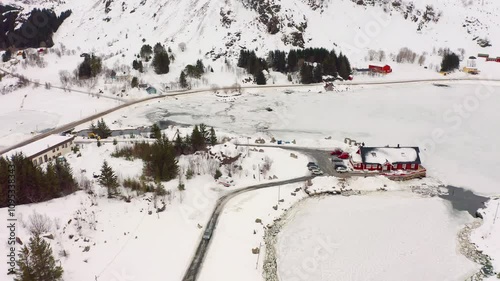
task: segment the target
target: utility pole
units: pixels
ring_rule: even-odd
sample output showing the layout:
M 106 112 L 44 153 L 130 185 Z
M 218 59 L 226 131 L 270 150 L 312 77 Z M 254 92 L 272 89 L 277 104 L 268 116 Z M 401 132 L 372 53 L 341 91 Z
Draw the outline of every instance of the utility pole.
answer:
M 280 202 L 280 189 L 281 185 L 279 185 L 278 190 L 278 206 Z
M 259 249 L 257 259 L 256 265 L 256 269 L 258 269 L 258 265 L 260 254 L 261 247 L 261 243 L 259 243 Z
M 499 208 L 500 204 L 500 200 L 497 204 L 497 209 L 496 210 L 494 219 L 493 224 L 495 224 Z

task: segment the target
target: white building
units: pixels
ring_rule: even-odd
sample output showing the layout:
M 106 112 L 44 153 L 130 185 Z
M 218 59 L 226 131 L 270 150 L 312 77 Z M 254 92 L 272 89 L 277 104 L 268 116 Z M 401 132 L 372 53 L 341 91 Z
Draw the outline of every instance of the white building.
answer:
M 69 135 L 65 136 L 57 135 L 51 135 L 44 138 L 16 149 L 14 149 L 2 155 L 4 157 L 10 157 L 16 154 L 21 153 L 29 159 L 33 161 L 34 165 L 39 165 L 55 159 L 58 157 L 70 152 L 74 145 L 73 139 L 74 141 L 75 136 Z

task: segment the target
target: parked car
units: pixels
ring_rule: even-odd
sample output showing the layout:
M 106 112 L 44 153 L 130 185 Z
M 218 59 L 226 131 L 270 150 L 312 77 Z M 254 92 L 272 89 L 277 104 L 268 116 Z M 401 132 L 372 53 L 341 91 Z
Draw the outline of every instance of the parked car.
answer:
M 349 154 L 350 153 L 344 152 L 338 156 L 338 158 L 343 159 L 349 159 Z
M 348 171 L 347 167 L 343 166 L 338 166 L 340 167 L 336 167 L 336 171 L 340 173 L 344 173 L 348 172 Z
M 311 172 L 313 175 L 318 175 L 316 176 L 323 175 L 323 173 L 320 169 L 316 168 L 314 169 L 312 169 Z
M 311 171 L 315 169 L 319 169 L 319 166 L 311 166 L 307 168 Z
M 344 152 L 340 149 L 338 148 L 334 150 L 329 154 L 333 156 L 338 156 L 342 154 Z
M 334 164 L 337 163 L 341 163 L 343 164 L 344 162 L 345 161 L 335 156 L 331 158 L 331 160 Z
M 347 168 L 347 167 L 343 162 L 341 163 L 334 163 L 334 167 L 336 168 L 341 167 Z
M 313 168 L 319 169 L 318 165 L 314 162 L 309 162 L 307 165 L 308 169 L 310 170 L 315 169 Z

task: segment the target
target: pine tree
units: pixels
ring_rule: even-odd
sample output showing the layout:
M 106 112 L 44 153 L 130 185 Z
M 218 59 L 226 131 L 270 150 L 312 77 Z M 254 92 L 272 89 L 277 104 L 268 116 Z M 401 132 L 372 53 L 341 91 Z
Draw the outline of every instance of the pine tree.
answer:
M 295 50 L 291 50 L 288 55 L 287 60 L 287 68 L 289 72 L 293 72 L 297 71 L 297 64 L 298 62 L 297 53 Z
M 107 188 L 108 192 L 108 198 L 115 196 L 118 192 L 117 188 L 119 186 L 117 177 L 114 172 L 112 168 L 108 165 L 107 161 L 104 161 L 102 166 L 101 169 L 101 174 L 99 177 L 99 182 L 102 186 Z
M 441 71 L 451 71 L 455 69 L 459 68 L 460 61 L 459 56 L 452 52 L 448 53 L 446 53 L 443 57 L 441 65 Z
M 204 144 L 209 143 L 210 140 L 209 135 L 210 137 L 210 133 L 207 129 L 206 125 L 203 123 L 202 122 L 199 126 L 199 130 L 204 140 Z
M 55 281 L 62 280 L 63 270 L 61 266 L 57 266 L 50 245 L 39 236 L 30 237 L 29 244 L 24 246 L 21 250 L 17 264 L 18 266 L 15 281 Z
M 165 52 L 165 48 L 164 47 L 161 43 L 157 42 L 159 43 L 155 44 L 153 51 L 156 54 L 161 52 Z
M 152 125 L 151 130 L 151 134 L 152 134 L 154 138 L 159 139 L 162 137 L 161 130 L 157 124 L 156 123 Z
M 177 136 L 174 142 L 174 148 L 175 150 L 177 155 L 182 155 L 184 152 L 185 145 L 184 144 L 182 138 L 178 132 L 177 135 Z
M 312 67 L 307 64 L 309 63 L 304 63 L 301 68 L 300 70 L 301 82 L 303 84 L 309 84 L 313 82 Z
M 104 139 L 109 137 L 110 135 L 111 137 L 111 131 L 110 129 L 102 118 L 100 119 L 102 120 L 98 120 L 97 124 L 96 133 L 101 139 Z
M 133 77 L 131 83 L 131 87 L 134 88 L 138 87 L 139 83 L 138 84 L 138 79 L 137 77 Z
M 264 74 L 263 71 L 258 71 L 257 74 L 256 74 L 254 79 L 255 79 L 257 85 L 266 85 L 266 79 Z
M 152 145 L 150 157 L 145 160 L 145 164 L 144 169 L 147 175 L 156 180 L 167 181 L 174 179 L 178 174 L 178 161 L 176 160 L 176 156 L 174 148 L 170 142 L 165 135 L 161 135 L 163 136 L 159 139 Z
M 154 56 L 152 64 L 154 68 L 155 73 L 160 74 L 165 74 L 169 72 L 169 67 L 170 63 L 169 56 L 167 52 L 164 50 L 154 54 Z
M 312 71 L 313 79 L 313 83 L 318 83 L 322 82 L 322 71 L 323 73 L 322 67 L 319 63 L 317 66 L 313 68 L 313 73 Z
M 184 71 L 181 71 L 181 72 L 180 76 L 179 81 L 181 88 L 187 88 L 188 86 L 188 85 Z
M 205 73 L 204 68 L 204 66 L 202 60 L 198 59 L 200 60 L 197 60 L 196 65 L 197 72 L 200 73 L 200 77 L 201 75 L 201 74 Z
M 140 54 L 141 58 L 146 59 L 146 60 L 152 55 L 153 51 L 151 46 L 146 44 L 141 47 Z
M 213 127 L 211 127 L 210 130 L 210 134 L 209 138 L 210 142 L 211 145 L 215 145 L 217 142 L 217 137 L 215 131 Z
M 203 135 L 201 133 L 199 129 L 198 125 L 195 125 L 192 132 L 191 137 L 191 144 L 194 151 L 198 151 L 204 149 L 205 147 L 205 139 Z

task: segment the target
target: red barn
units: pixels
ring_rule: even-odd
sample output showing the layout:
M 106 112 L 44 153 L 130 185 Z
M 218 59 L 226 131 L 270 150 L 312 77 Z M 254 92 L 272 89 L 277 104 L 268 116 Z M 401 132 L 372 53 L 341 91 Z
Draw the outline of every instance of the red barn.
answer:
M 369 70 L 373 72 L 384 73 L 391 73 L 392 71 L 391 67 L 388 65 L 383 66 L 369 65 Z

